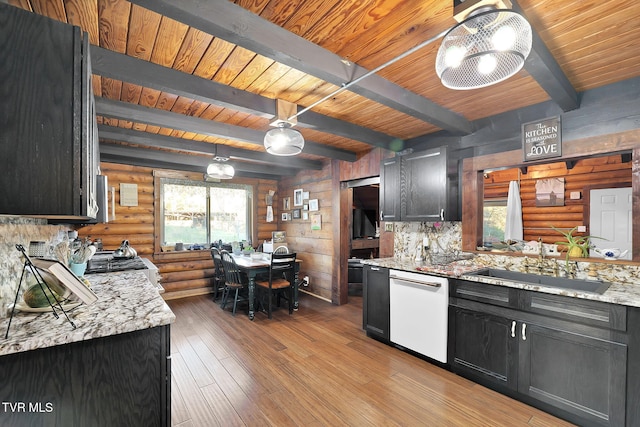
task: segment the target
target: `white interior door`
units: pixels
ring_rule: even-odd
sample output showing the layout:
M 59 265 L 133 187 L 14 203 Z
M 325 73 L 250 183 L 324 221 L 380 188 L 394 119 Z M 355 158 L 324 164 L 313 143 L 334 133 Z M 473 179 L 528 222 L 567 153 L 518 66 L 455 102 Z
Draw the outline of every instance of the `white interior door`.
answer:
M 617 248 L 628 253 L 620 259 L 631 259 L 632 253 L 632 188 L 622 188 L 595 189 L 590 191 L 590 235 L 600 237 L 604 239 L 592 239 L 592 243 L 599 249 Z M 597 252 L 591 251 L 589 256 L 602 257 Z

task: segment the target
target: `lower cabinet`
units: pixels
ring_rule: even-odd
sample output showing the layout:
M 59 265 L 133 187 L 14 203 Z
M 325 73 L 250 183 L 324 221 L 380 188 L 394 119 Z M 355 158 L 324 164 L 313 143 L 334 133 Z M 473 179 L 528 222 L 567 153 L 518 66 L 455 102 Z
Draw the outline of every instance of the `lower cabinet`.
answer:
M 381 267 L 369 265 L 365 265 L 363 269 L 363 326 L 368 336 L 380 339 L 386 341 L 390 340 L 390 307 L 389 284 L 389 269 Z
M 147 329 L 7 355 L 0 357 L 0 393 L 4 403 L 0 415 L 0 426 L 28 427 L 35 426 L 171 426 L 171 389 L 170 326 L 166 325 Z M 66 323 L 60 327 L 69 328 Z
M 510 289 L 508 300 L 503 299 L 505 288 L 459 280 L 450 280 L 449 337 L 449 362 L 452 370 L 475 381 L 526 402 L 582 426 L 621 426 L 630 425 L 626 419 L 628 348 L 626 336 L 626 307 L 553 295 L 539 298 L 529 291 Z M 499 306 L 487 302 L 487 295 L 495 289 Z M 554 313 L 542 316 L 542 312 Z

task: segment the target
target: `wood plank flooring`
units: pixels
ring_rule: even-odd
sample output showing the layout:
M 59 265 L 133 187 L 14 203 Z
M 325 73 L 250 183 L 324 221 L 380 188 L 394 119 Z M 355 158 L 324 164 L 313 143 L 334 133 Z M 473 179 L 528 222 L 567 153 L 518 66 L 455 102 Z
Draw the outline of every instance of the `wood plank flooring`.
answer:
M 285 309 L 275 311 L 272 321 L 260 312 L 252 323 L 240 308 L 235 317 L 212 301 L 211 295 L 167 301 L 177 318 L 171 329 L 172 403 L 172 425 L 177 427 L 198 426 L 526 426 L 567 426 L 571 424 L 476 384 L 427 362 L 367 337 L 361 327 L 362 298 L 349 296 L 349 304 L 337 306 L 301 293 L 299 310 L 290 317 Z

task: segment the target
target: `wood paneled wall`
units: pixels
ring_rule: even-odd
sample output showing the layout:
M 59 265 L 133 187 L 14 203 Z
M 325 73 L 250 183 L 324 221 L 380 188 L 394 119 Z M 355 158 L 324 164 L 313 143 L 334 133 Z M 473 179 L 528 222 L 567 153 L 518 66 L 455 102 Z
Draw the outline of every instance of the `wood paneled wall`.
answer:
M 150 168 L 108 163 L 101 163 L 102 173 L 108 177 L 109 186 L 115 188 L 115 218 L 108 223 L 86 226 L 78 229 L 79 236 L 89 236 L 93 239 L 102 238 L 104 250 L 113 250 L 118 248 L 123 240 L 127 239 L 140 255 L 151 260 L 159 269 L 162 285 L 165 289 L 164 297 L 168 299 L 211 292 L 212 288 L 213 264 L 209 251 L 159 252 L 160 248 L 155 246 L 155 221 L 154 170 Z M 231 182 L 254 185 L 254 206 L 257 211 L 254 236 L 260 242 L 271 238 L 271 232 L 277 230 L 278 208 L 274 209 L 275 221 L 271 223 L 266 223 L 266 194 L 268 190 L 278 190 L 278 181 L 246 178 L 237 178 Z M 120 183 L 134 183 L 138 185 L 138 207 L 120 206 Z M 184 177 L 196 180 L 201 179 L 201 174 L 174 172 Z M 273 207 L 277 207 L 276 200 Z
M 520 169 L 508 169 L 489 172 L 484 179 L 484 199 L 507 199 L 509 182 L 513 180 L 520 180 L 520 192 L 522 203 L 524 241 L 536 240 L 541 236 L 546 243 L 554 243 L 563 239 L 551 226 L 567 229 L 580 225 L 588 225 L 589 207 L 588 193 L 590 189 L 603 188 L 631 187 L 632 183 L 631 163 L 630 158 L 625 159 L 620 155 L 614 155 L 577 160 L 569 164 L 572 168 L 568 170 L 565 161 L 527 167 L 526 173 L 522 173 Z M 535 186 L 538 179 L 565 177 L 564 206 L 546 207 L 537 207 Z M 569 199 L 571 192 L 580 192 L 581 198 L 573 200 Z M 588 228 L 586 233 L 576 233 L 576 235 L 588 234 Z
M 286 231 L 287 244 L 291 251 L 295 251 L 302 262 L 300 269 L 300 276 L 309 276 L 310 282 L 307 291 L 327 300 L 332 300 L 332 269 L 334 260 L 333 241 L 333 228 L 336 224 L 332 214 L 332 191 L 331 166 L 328 161 L 321 170 L 311 170 L 303 171 L 292 177 L 282 178 L 279 183 L 278 190 L 279 212 L 283 212 L 282 207 L 282 197 L 291 197 L 291 210 L 303 207 L 293 206 L 293 194 L 295 189 L 302 189 L 309 194 L 309 199 L 318 199 L 319 211 L 309 212 L 309 220 L 293 219 L 289 221 L 281 221 L 281 215 L 278 215 L 280 230 Z M 321 214 L 322 225 L 320 230 L 311 230 L 311 217 L 315 214 Z

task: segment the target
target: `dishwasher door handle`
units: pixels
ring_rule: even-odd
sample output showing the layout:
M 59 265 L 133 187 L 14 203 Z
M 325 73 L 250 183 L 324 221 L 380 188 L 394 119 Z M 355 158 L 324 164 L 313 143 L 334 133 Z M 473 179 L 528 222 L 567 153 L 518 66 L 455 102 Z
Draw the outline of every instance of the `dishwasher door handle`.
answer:
M 428 286 L 433 287 L 441 287 L 441 283 L 433 282 L 429 282 L 411 279 L 406 278 L 397 276 L 395 275 L 389 275 L 390 279 L 393 279 L 410 283 L 415 284 Z

